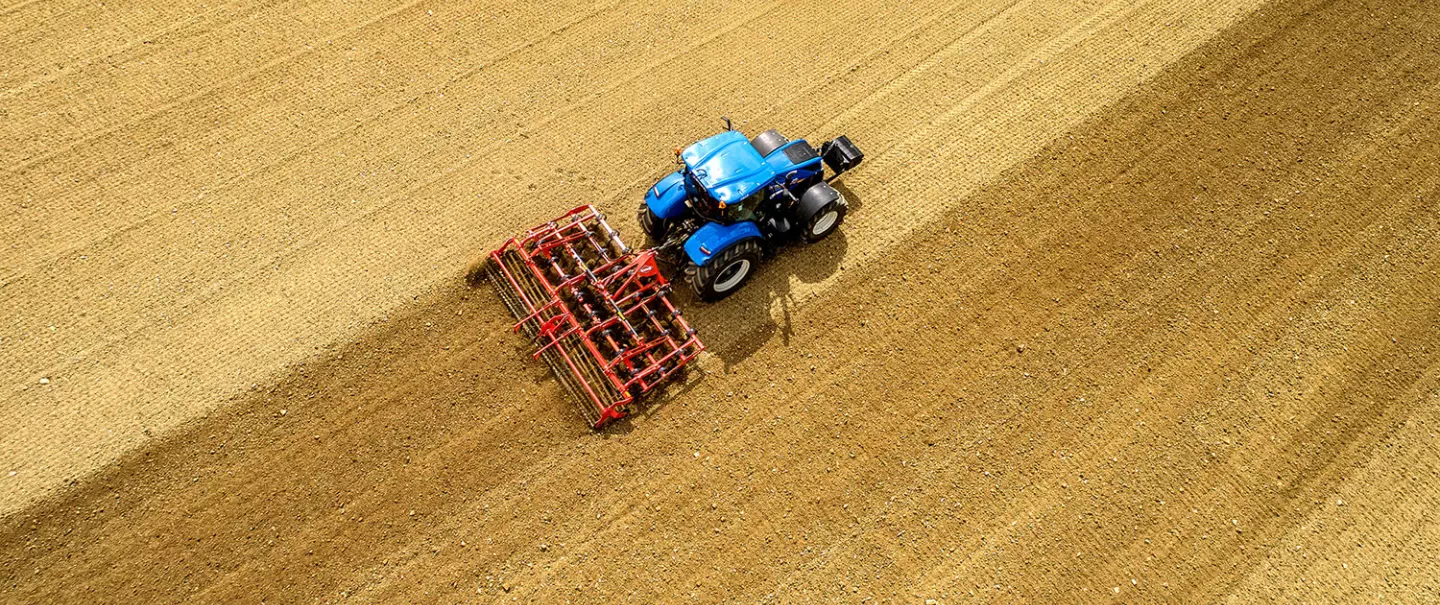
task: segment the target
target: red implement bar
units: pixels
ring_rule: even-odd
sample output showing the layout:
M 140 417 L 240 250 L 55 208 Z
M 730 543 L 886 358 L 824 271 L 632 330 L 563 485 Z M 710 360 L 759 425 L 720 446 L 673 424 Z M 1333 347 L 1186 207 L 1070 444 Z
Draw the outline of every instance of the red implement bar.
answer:
M 585 205 L 510 240 L 488 256 L 488 275 L 509 310 L 520 320 L 513 327 L 536 340 L 535 357 L 545 359 L 570 394 L 580 402 L 593 428 L 625 416 L 636 398 L 662 385 L 705 348 L 667 297 L 671 287 L 659 271 L 652 251 L 633 252 L 593 206 Z

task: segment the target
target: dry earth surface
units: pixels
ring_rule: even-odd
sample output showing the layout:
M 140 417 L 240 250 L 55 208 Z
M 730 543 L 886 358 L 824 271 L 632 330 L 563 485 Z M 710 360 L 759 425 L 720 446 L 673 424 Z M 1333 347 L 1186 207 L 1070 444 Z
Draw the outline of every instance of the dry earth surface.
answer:
M 1435 602 L 1440 595 L 1440 210 L 1440 5 L 1427 1 L 1179 0 L 785 3 L 219 2 L 208 4 L 7 0 L 0 11 L 0 411 L 0 600 L 7 602 L 1085 602 Z M 772 126 L 816 139 L 848 133 L 870 156 L 845 182 L 854 207 L 840 236 L 780 254 L 740 294 L 714 306 L 678 297 L 713 352 L 695 374 L 618 427 L 592 434 L 517 336 L 494 294 L 462 283 L 465 263 L 508 233 L 585 201 L 626 218 L 675 145 L 711 133 L 724 112 L 749 132 Z

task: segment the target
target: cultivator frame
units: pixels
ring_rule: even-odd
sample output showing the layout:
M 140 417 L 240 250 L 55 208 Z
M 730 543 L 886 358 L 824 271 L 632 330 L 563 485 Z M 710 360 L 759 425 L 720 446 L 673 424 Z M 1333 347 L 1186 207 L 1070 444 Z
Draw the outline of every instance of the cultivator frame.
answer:
M 538 346 L 533 356 L 545 360 L 572 398 L 578 401 L 593 429 L 629 414 L 629 406 L 642 395 L 660 387 L 703 351 L 705 347 L 668 297 L 671 287 L 658 269 L 653 250 L 636 252 L 624 244 L 595 207 L 586 204 L 508 241 L 489 255 L 486 264 L 487 275 L 510 312 L 518 319 L 512 329 L 530 336 Z

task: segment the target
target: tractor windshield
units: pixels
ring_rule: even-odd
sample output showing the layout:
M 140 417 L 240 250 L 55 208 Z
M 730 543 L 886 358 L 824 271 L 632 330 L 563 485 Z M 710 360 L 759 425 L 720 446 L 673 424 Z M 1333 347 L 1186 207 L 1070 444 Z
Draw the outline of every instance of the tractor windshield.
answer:
M 712 220 L 719 219 L 722 214 L 718 203 L 698 180 L 690 169 L 686 167 L 682 171 L 684 177 L 687 194 L 686 202 L 698 215 Z

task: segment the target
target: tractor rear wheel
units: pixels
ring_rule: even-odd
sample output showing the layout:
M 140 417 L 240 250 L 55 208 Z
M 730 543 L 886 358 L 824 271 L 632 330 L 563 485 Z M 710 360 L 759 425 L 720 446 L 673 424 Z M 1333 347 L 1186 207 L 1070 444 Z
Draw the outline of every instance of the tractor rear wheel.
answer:
M 763 132 L 751 140 L 751 144 L 759 153 L 763 157 L 770 155 L 772 152 L 788 143 L 789 139 L 773 128 Z
M 837 230 L 844 219 L 848 206 L 843 196 L 839 196 L 833 201 L 823 206 L 807 219 L 804 234 L 807 242 L 813 243 L 824 239 Z
M 651 210 L 646 202 L 642 201 L 637 212 L 637 220 L 640 226 L 652 243 L 660 243 L 664 241 L 669 228 L 669 221 L 659 217 Z
M 710 259 L 710 263 L 696 267 L 690 274 L 690 284 L 697 297 L 708 302 L 718 301 L 738 290 L 749 278 L 759 266 L 761 251 L 758 241 L 754 239 L 747 239 L 732 245 Z

